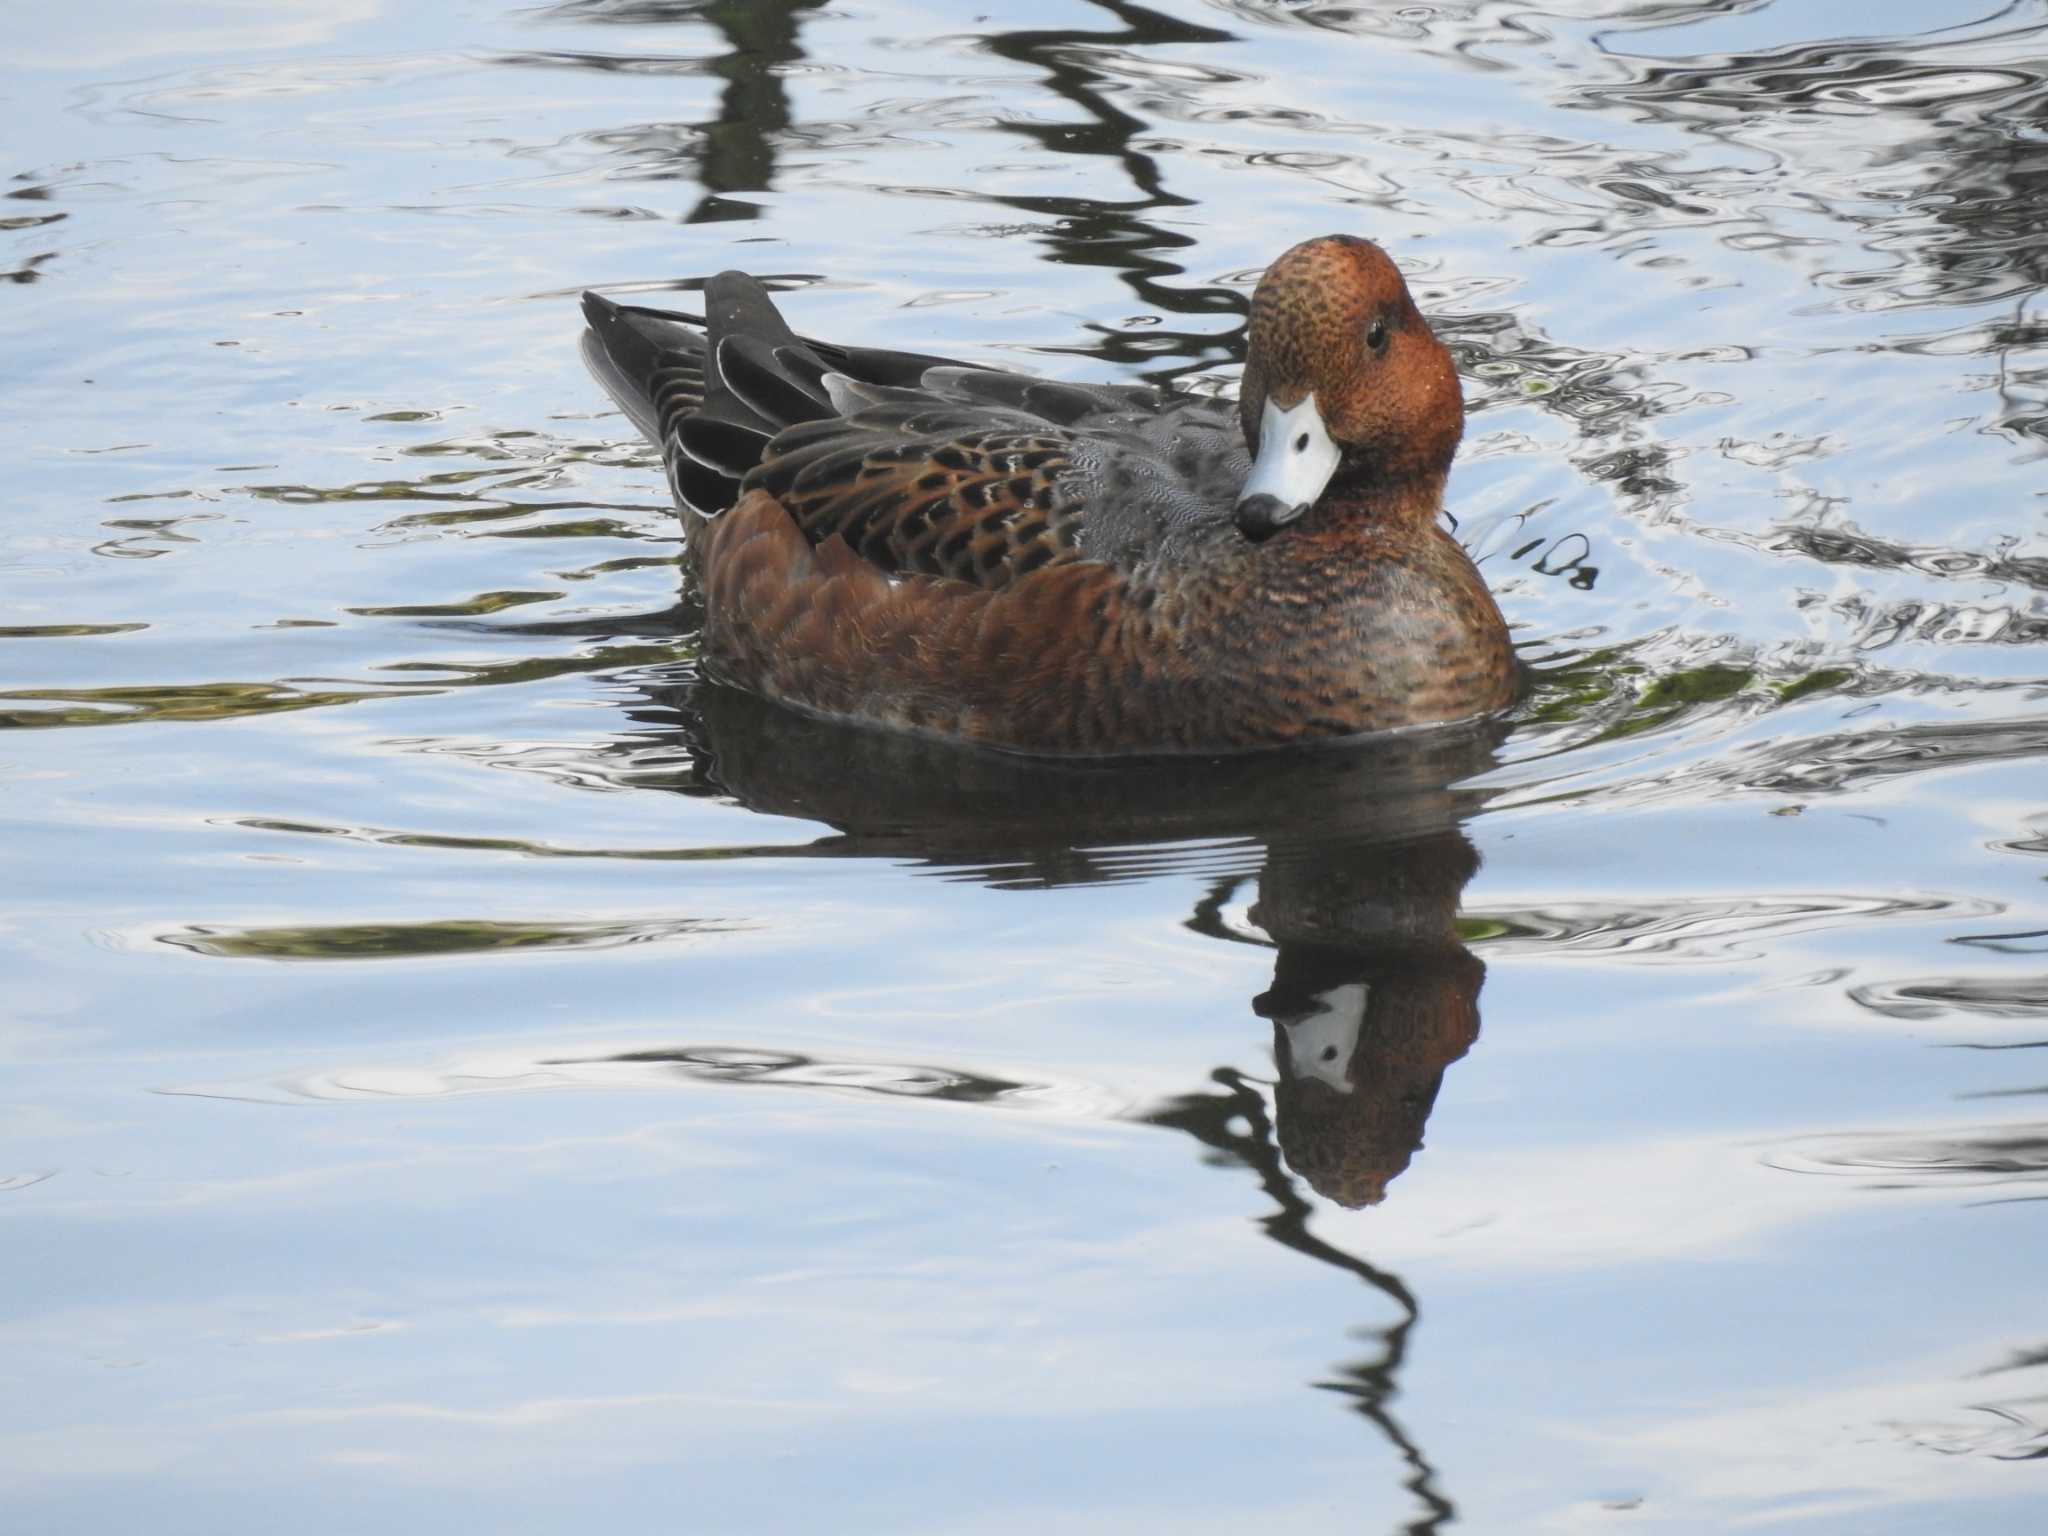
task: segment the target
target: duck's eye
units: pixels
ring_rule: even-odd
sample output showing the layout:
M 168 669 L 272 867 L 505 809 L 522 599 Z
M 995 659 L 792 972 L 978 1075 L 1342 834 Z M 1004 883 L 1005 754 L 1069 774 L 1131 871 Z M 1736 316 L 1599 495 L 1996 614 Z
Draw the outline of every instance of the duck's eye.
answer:
M 1303 432 L 1296 439 L 1293 446 L 1295 452 L 1299 453 L 1307 451 L 1310 441 L 1309 433 Z
M 1366 334 L 1367 344 L 1376 352 L 1383 350 L 1387 342 L 1387 328 L 1384 320 L 1377 318 L 1370 324 Z

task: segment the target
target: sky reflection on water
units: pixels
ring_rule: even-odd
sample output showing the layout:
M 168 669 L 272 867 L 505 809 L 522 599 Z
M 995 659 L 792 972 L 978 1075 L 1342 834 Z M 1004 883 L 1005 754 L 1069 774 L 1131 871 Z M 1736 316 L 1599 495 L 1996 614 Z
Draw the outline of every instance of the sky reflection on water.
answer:
M 2033 1533 L 2048 1453 L 2048 1326 L 2038 1303 L 2048 1162 L 2048 868 L 2043 206 L 2048 16 L 2039 5 L 1606 0 L 1048 5 L 1021 24 L 970 5 L 608 1 L 466 9 L 217 4 L 21 26 L 0 240 L 13 514 L 0 538 L 0 948 L 0 1221 L 5 1231 L 0 1497 L 9 1531 L 427 1528 L 797 1530 L 1597 1530 Z M 699 684 L 659 467 L 576 363 L 577 291 L 665 296 L 731 264 L 776 277 L 799 330 L 1080 377 L 1232 388 L 1249 285 L 1284 245 L 1330 228 L 1383 239 L 1458 358 L 1472 412 L 1451 503 L 1540 679 L 1504 729 L 1280 764 L 1056 771 L 832 733 Z

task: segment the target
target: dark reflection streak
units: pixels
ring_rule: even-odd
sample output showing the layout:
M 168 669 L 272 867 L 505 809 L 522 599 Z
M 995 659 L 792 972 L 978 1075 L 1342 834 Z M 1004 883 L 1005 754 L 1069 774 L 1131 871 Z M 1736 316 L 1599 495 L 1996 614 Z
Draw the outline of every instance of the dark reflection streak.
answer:
M 1851 526 L 1784 525 L 1760 547 L 1769 551 L 1792 551 L 1819 562 L 1887 570 L 1912 570 L 1924 575 L 2010 583 L 2048 592 L 2048 558 L 2037 556 L 1980 556 L 1927 545 L 1912 545 L 1873 537 Z M 2014 614 L 2019 639 L 2040 639 L 2048 627 L 2028 623 L 2023 615 Z
M 1624 57 L 1633 56 L 1622 42 L 1633 34 L 1693 24 L 1704 19 L 1765 9 L 1775 0 L 1706 0 L 1702 3 L 1636 7 L 1629 12 L 1626 26 L 1594 32 L 1589 40 L 1603 53 Z M 2002 8 L 1964 23 L 1933 28 L 1921 33 L 1903 33 L 1904 38 L 1938 37 L 1942 32 L 1986 27 L 2013 16 L 2038 0 L 2010 0 Z
M 2014 352 L 2031 352 L 2037 349 L 2041 340 L 2038 330 L 2026 320 L 2027 293 L 2015 300 L 2013 321 L 2008 329 L 1991 331 L 1996 349 L 1996 391 L 2002 410 L 1994 427 L 2006 436 L 2032 448 L 2036 456 L 2048 450 L 2048 432 L 2043 431 L 2039 406 L 2014 387 L 2012 360 Z
M 785 87 L 773 68 L 805 57 L 797 42 L 797 11 L 815 9 L 823 0 L 716 0 L 699 13 L 701 19 L 716 28 L 730 45 L 730 51 L 710 64 L 711 72 L 725 82 L 717 119 L 702 126 L 703 136 L 696 155 L 700 180 L 706 194 L 683 222 L 696 223 L 756 218 L 760 211 L 752 204 L 727 199 L 723 193 L 771 190 L 775 166 L 772 138 L 791 127 L 790 107 Z
M 405 832 L 379 828 L 280 822 L 266 818 L 241 818 L 232 823 L 253 830 L 299 836 L 327 836 L 369 845 L 515 855 L 522 858 L 663 863 L 714 863 L 761 860 L 901 858 L 909 868 L 951 879 L 971 879 L 1018 889 L 1146 877 L 1172 865 L 1171 857 L 1118 863 L 1095 857 L 1075 857 L 1054 865 L 1042 854 L 964 868 L 956 862 L 927 856 L 927 846 L 912 833 L 899 836 L 830 834 L 801 843 L 691 845 L 683 847 L 619 847 L 554 845 L 511 838 L 491 838 Z M 690 795 L 705 793 L 691 778 L 689 768 L 582 782 L 580 787 L 613 790 L 664 790 Z M 1255 942 L 1226 932 L 1223 936 L 1239 942 Z
M 1982 1051 L 1995 1051 L 2037 1049 L 2048 1049 L 2048 1040 L 2036 1041 L 2001 1043 L 1981 1042 L 1952 1042 L 1947 1048 Z
M 1978 1378 L 2042 1366 L 2048 1366 L 2048 1345 L 2036 1349 L 2017 1353 L 2003 1363 L 1975 1373 Z
M 631 156 L 637 174 L 650 179 L 695 181 L 704 194 L 682 222 L 701 223 L 758 219 L 758 206 L 727 194 L 773 190 L 777 140 L 792 127 L 790 103 L 778 68 L 806 57 L 798 43 L 798 12 L 816 10 L 824 0 L 717 0 L 680 4 L 646 0 L 574 0 L 551 8 L 555 18 L 575 23 L 709 26 L 724 39 L 725 51 L 713 57 L 655 57 L 578 53 L 504 55 L 499 62 L 514 64 L 561 64 L 622 74 L 710 75 L 724 82 L 716 118 L 691 125 L 643 123 L 610 138 Z M 677 143 L 682 127 L 691 137 Z
M 1127 0 L 1095 0 L 1124 26 L 1124 31 L 1042 30 L 990 34 L 984 45 L 1000 58 L 1042 70 L 1047 88 L 1079 109 L 1086 121 L 1057 124 L 1005 121 L 1002 128 L 1031 140 L 1050 155 L 1112 158 L 1117 160 L 1141 196 L 1127 203 L 1049 196 L 993 196 L 989 201 L 1028 214 L 1060 220 L 1042 234 L 1057 263 L 1114 268 L 1143 302 L 1173 314 L 1238 316 L 1240 327 L 1224 335 L 1147 329 L 1140 338 L 1104 330 L 1088 352 L 1162 384 L 1193 370 L 1241 360 L 1245 296 L 1224 288 L 1175 288 L 1160 279 L 1184 276 L 1185 268 L 1149 253 L 1191 247 L 1195 239 L 1148 222 L 1142 215 L 1154 209 L 1192 206 L 1192 199 L 1167 191 L 1158 161 L 1133 146 L 1148 125 L 1116 105 L 1102 88 L 1108 77 L 1087 63 L 1089 50 L 1232 42 L 1234 34 L 1169 17 Z M 1160 365 L 1162 355 L 1178 361 Z
M 1023 1081 L 928 1065 L 869 1067 L 848 1072 L 842 1064 L 799 1053 L 707 1047 L 644 1050 L 596 1058 L 543 1058 L 541 1066 L 578 1066 L 620 1064 L 673 1066 L 679 1074 L 698 1081 L 747 1086 L 831 1088 L 967 1104 L 993 1104 L 1037 1086 Z
M 611 614 L 551 620 L 528 620 L 500 623 L 468 618 L 439 618 L 420 621 L 417 628 L 498 638 L 508 635 L 540 637 L 547 636 L 606 640 L 633 637 L 672 640 L 679 635 L 692 635 L 702 620 L 701 608 L 689 595 L 666 608 L 633 614 Z
M 1962 935 L 1953 940 L 1957 944 L 1994 952 L 2023 955 L 2037 953 L 2048 949 L 2048 930 L 2034 929 L 2008 932 Z
M 253 1093 L 236 1093 L 218 1090 L 183 1088 L 149 1088 L 147 1092 L 166 1097 L 190 1098 L 275 1108 L 298 1108 L 303 1101 Z M 413 1096 L 403 1091 L 351 1086 L 350 1094 L 357 1098 L 403 1100 Z
M 1402 1318 L 1382 1332 L 1383 1349 L 1378 1358 L 1357 1362 L 1343 1369 L 1348 1380 L 1318 1384 L 1353 1400 L 1352 1407 L 1384 1435 L 1411 1472 L 1402 1482 L 1428 1512 L 1401 1528 L 1405 1536 L 1431 1536 L 1457 1517 L 1454 1503 L 1437 1490 L 1434 1467 L 1390 1411 L 1412 1330 L 1419 1319 L 1419 1304 L 1399 1277 L 1319 1238 L 1308 1227 L 1313 1208 L 1303 1199 L 1283 1164 L 1263 1093 L 1244 1075 L 1232 1068 L 1217 1068 L 1210 1076 L 1225 1092 L 1181 1095 L 1138 1117 L 1142 1122 L 1184 1132 L 1218 1153 L 1251 1169 L 1277 1209 L 1258 1221 L 1267 1236 L 1288 1249 L 1351 1274 L 1382 1293 L 1400 1309 Z M 1250 1127 L 1245 1133 L 1233 1133 L 1229 1123 L 1241 1115 Z
M 1216 881 L 1197 902 L 1184 926 L 1198 935 L 1232 943 L 1258 944 L 1262 942 L 1235 931 L 1223 920 L 1222 912 L 1244 883 L 1246 876 L 1232 876 Z

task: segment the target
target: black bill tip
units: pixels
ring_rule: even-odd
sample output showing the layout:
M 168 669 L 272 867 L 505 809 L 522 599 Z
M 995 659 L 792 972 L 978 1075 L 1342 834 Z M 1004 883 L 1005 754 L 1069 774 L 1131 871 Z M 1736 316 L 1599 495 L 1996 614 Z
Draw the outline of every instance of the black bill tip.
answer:
M 1234 520 L 1239 530 L 1248 538 L 1255 541 L 1263 540 L 1279 529 L 1301 518 L 1309 509 L 1309 503 L 1288 504 L 1269 494 L 1256 494 L 1240 500 L 1235 507 Z

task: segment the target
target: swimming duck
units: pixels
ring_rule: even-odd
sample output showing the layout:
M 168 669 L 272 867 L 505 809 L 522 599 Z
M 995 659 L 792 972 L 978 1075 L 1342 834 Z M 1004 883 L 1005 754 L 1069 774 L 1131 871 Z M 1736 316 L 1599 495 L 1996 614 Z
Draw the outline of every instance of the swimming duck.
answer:
M 813 713 L 1039 755 L 1175 754 L 1274 747 L 1488 714 L 1512 701 L 1517 671 L 1499 609 L 1465 552 L 1438 522 L 1445 481 L 1464 423 L 1457 372 L 1390 259 L 1372 241 L 1338 235 L 1303 242 L 1272 263 L 1252 297 L 1247 364 L 1236 404 L 1146 386 L 1061 383 L 904 352 L 824 344 L 793 333 L 758 280 L 732 271 L 707 281 L 701 318 L 585 296 L 585 357 L 599 380 L 662 452 L 706 609 L 700 654 L 712 677 Z

